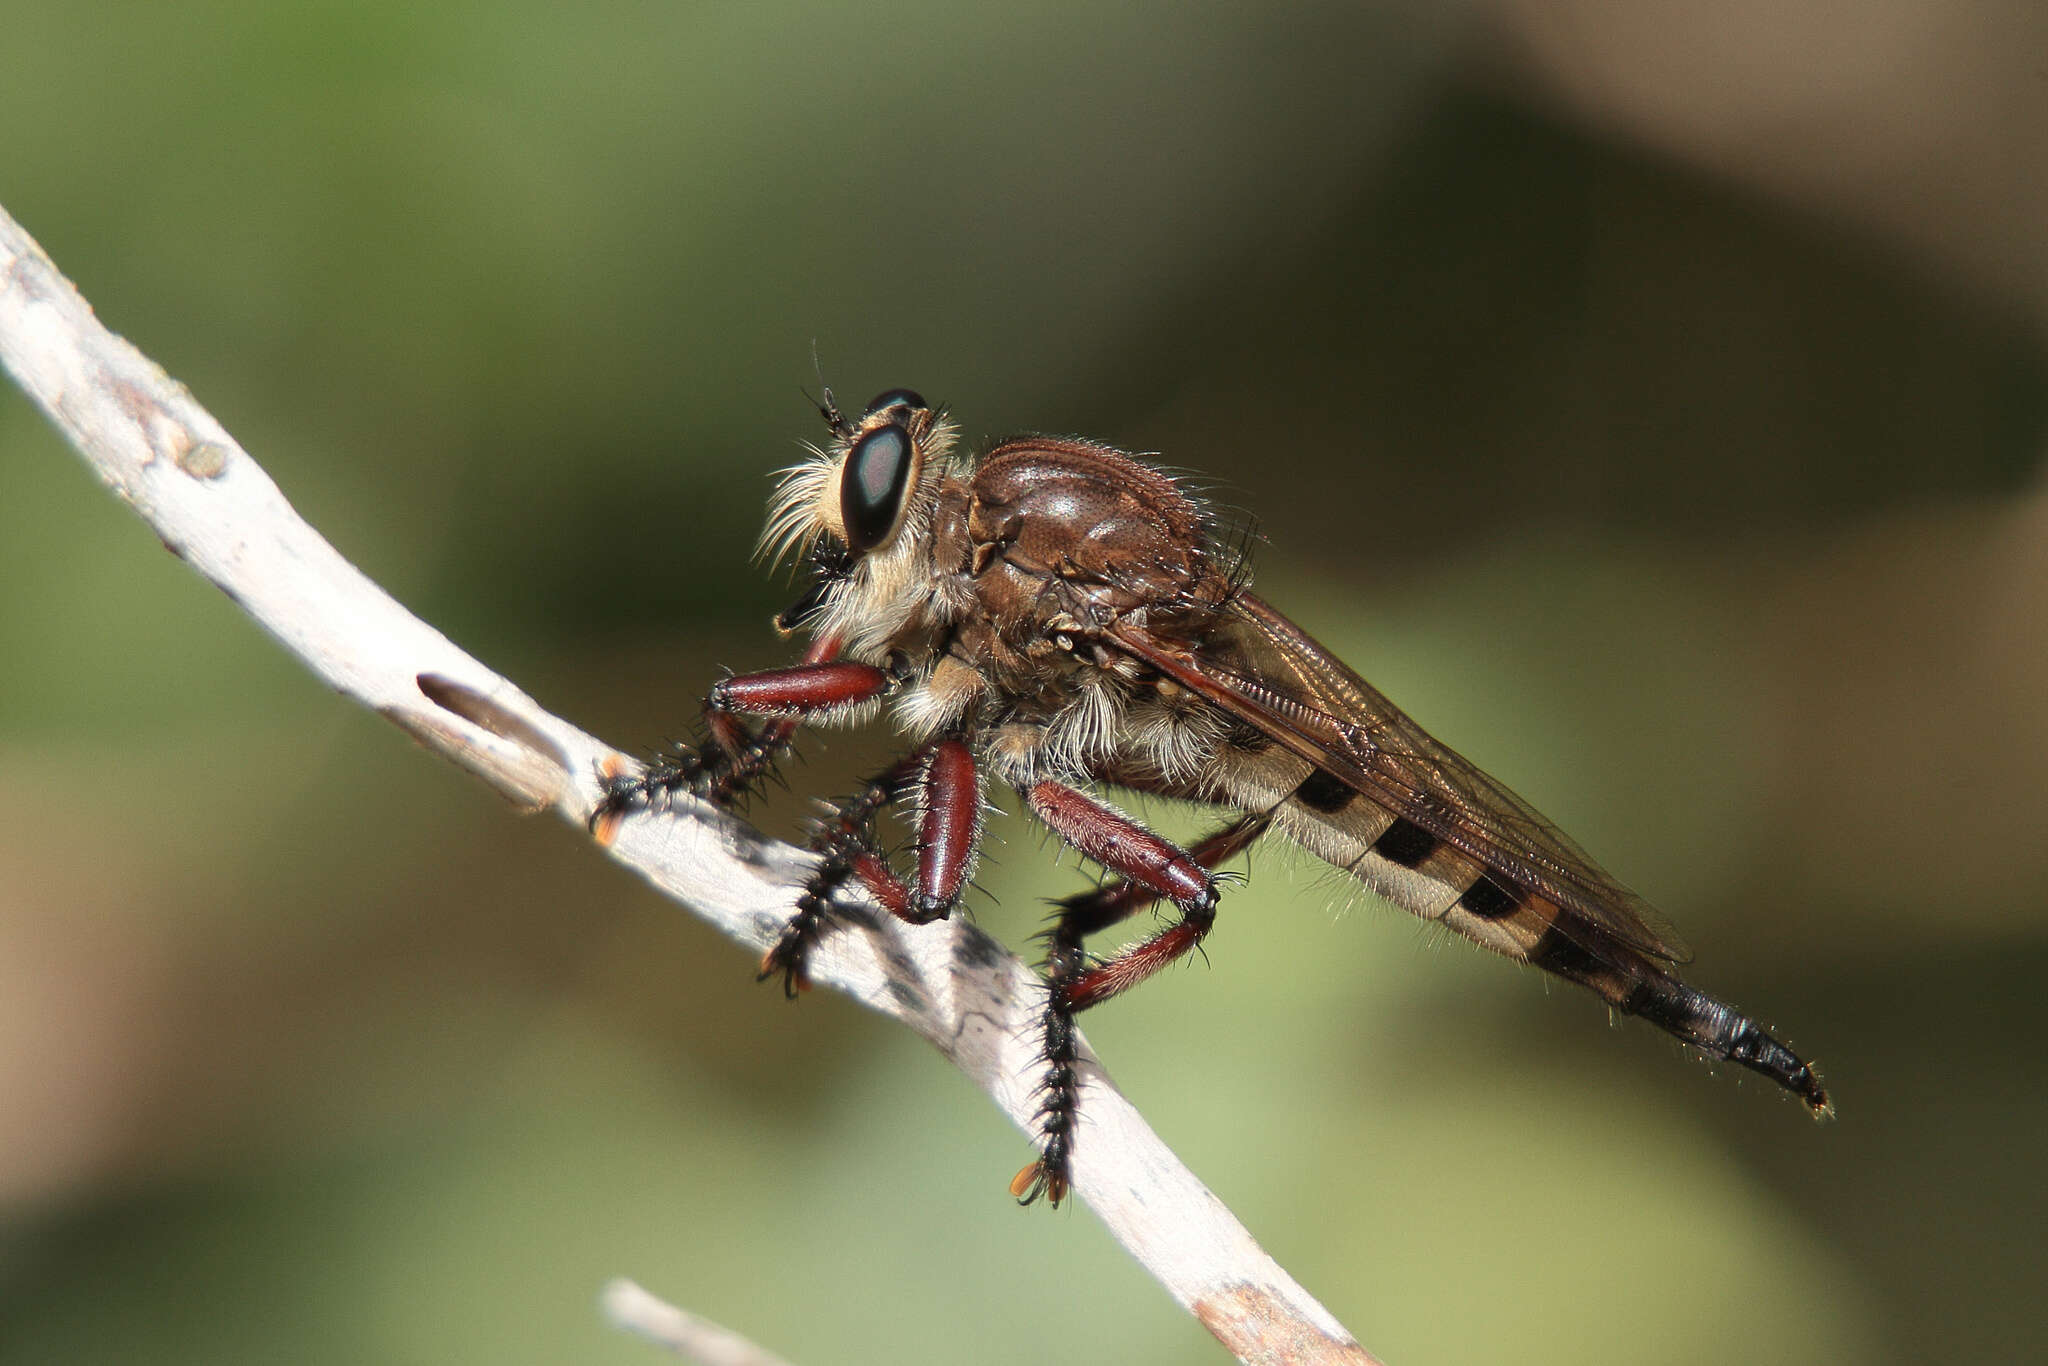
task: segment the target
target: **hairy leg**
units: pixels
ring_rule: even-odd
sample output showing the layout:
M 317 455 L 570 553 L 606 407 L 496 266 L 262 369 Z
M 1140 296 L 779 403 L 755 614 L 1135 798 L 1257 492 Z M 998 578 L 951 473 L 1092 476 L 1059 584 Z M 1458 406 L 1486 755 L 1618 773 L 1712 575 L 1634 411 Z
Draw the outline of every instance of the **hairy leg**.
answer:
M 858 881 L 882 907 L 905 922 L 923 925 L 949 916 L 971 873 L 980 835 L 981 790 L 976 762 L 965 741 L 955 735 L 923 746 L 862 787 L 861 791 L 833 805 L 813 830 L 811 845 L 822 857 L 797 898 L 795 915 L 762 960 L 760 978 L 782 974 L 786 993 L 793 996 L 803 983 L 803 960 L 829 922 L 830 894 L 850 880 Z M 876 837 L 874 820 L 884 808 L 910 796 L 917 804 L 916 872 L 908 883 L 896 873 Z
M 1043 1044 L 1047 1067 L 1040 1108 L 1041 1157 L 1018 1173 L 1010 1188 L 1022 1204 L 1043 1196 L 1056 1206 L 1067 1194 L 1078 1086 L 1075 1066 L 1074 1015 L 1141 982 L 1196 947 L 1213 923 L 1218 887 L 1210 870 L 1249 846 L 1268 826 L 1265 815 L 1247 815 L 1185 851 L 1117 812 L 1064 785 L 1040 781 L 1024 794 L 1032 810 L 1073 846 L 1120 877 L 1093 892 L 1064 900 L 1049 936 L 1047 1002 L 1043 1018 Z M 1180 919 L 1106 961 L 1094 963 L 1085 952 L 1084 939 L 1164 900 L 1175 903 Z
M 638 774 L 606 776 L 604 795 L 590 821 L 602 838 L 612 832 L 621 816 L 639 809 L 663 809 L 682 791 L 721 806 L 730 805 L 772 768 L 802 724 L 879 698 L 892 682 L 887 672 L 873 666 L 836 661 L 840 642 L 830 637 L 814 641 L 799 665 L 726 678 L 713 686 L 702 705 L 706 743 L 654 756 Z M 746 717 L 766 718 L 758 732 L 747 726 Z

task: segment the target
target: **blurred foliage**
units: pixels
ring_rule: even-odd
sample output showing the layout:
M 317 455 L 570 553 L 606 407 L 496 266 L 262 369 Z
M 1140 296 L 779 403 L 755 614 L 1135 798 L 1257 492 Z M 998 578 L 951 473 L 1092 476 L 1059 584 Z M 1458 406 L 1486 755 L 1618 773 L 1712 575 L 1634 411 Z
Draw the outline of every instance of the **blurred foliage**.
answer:
M 685 731 L 707 677 L 783 657 L 765 622 L 787 589 L 748 562 L 769 474 L 814 437 L 812 353 L 845 400 L 904 383 L 951 404 L 973 441 L 1036 427 L 1160 451 L 1262 520 L 1261 586 L 1443 736 L 1534 798 L 1687 929 L 1702 984 L 1757 1011 L 1822 1060 L 1844 1118 L 1817 1130 L 1779 1097 L 1690 1063 L 1647 1029 L 1601 1030 L 1599 1007 L 1364 903 L 1280 852 L 1260 853 L 1200 964 L 1087 1021 L 1121 1084 L 1282 1261 L 1374 1350 L 1395 1361 L 2016 1360 L 2038 1336 L 2041 975 L 2048 970 L 2048 504 L 2040 486 L 2048 368 L 2039 308 L 1842 200 L 1788 194 L 1780 143 L 1767 176 L 1687 161 L 1656 128 L 1574 115 L 1569 72 L 1517 66 L 1515 8 L 1364 6 L 602 4 L 39 6 L 9 15 L 3 197 L 111 323 L 193 388 L 335 543 L 413 608 L 567 715 L 627 747 Z M 744 956 L 598 860 L 574 832 L 525 821 L 321 690 L 100 492 L 12 390 L 0 395 L 0 658 L 0 1284 L 0 1361 L 648 1361 L 595 1322 L 596 1288 L 621 1272 L 800 1361 L 1212 1360 L 1218 1354 L 1084 1214 L 1016 1213 L 1000 1189 L 1026 1143 L 928 1054 L 842 1000 L 755 990 Z M 1000 820 L 981 918 L 1013 944 L 1078 876 L 1018 819 Z M 839 790 L 887 741 L 838 735 L 810 746 L 799 790 Z

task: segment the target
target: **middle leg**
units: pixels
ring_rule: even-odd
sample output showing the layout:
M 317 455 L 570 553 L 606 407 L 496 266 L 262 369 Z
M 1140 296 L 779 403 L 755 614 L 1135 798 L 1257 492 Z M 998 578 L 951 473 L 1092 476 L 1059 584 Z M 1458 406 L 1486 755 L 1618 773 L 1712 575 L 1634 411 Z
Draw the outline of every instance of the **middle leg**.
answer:
M 858 794 L 832 805 L 814 829 L 810 846 L 822 857 L 797 898 L 795 914 L 761 962 L 760 979 L 782 974 L 786 993 L 793 996 L 803 983 L 802 961 L 827 925 L 831 893 L 850 880 L 859 882 L 885 911 L 909 923 L 920 925 L 948 917 L 968 881 L 980 839 L 981 787 L 974 755 L 961 737 L 950 736 L 921 747 L 863 786 Z M 917 806 L 916 871 L 908 883 L 896 873 L 877 838 L 873 822 L 882 810 L 909 796 Z

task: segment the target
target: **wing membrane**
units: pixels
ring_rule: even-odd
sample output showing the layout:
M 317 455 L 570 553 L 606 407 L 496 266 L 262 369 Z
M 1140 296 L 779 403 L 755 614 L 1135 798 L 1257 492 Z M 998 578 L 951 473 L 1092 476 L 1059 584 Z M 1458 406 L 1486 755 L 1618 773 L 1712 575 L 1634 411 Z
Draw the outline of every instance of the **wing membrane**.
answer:
M 1226 610 L 1224 630 L 1198 650 L 1163 640 L 1140 627 L 1121 625 L 1110 629 L 1111 642 L 1337 778 L 1358 793 L 1532 892 L 1578 912 L 1612 938 L 1654 959 L 1676 964 L 1690 956 L 1682 943 L 1649 905 L 1598 866 L 1582 849 L 1511 791 L 1433 737 L 1285 616 L 1249 592 L 1240 592 Z

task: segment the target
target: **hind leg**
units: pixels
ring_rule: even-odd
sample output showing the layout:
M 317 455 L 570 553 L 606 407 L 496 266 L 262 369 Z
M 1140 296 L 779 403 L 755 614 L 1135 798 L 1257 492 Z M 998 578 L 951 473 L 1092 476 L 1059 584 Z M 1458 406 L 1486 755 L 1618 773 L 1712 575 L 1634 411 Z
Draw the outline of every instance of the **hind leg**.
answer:
M 1047 1067 L 1039 1112 L 1041 1156 L 1013 1179 L 1011 1192 L 1025 1205 L 1044 1195 L 1055 1207 L 1067 1194 L 1078 1095 L 1074 1015 L 1140 983 L 1197 947 L 1213 924 L 1219 892 L 1211 870 L 1248 847 L 1268 826 L 1266 815 L 1246 815 L 1185 851 L 1115 811 L 1063 785 L 1040 781 L 1025 794 L 1033 811 L 1075 848 L 1119 876 L 1119 880 L 1059 903 L 1057 919 L 1048 934 L 1047 1001 L 1043 1017 L 1043 1048 Z M 1164 900 L 1176 904 L 1179 920 L 1104 961 L 1091 960 L 1084 948 L 1086 938 Z

